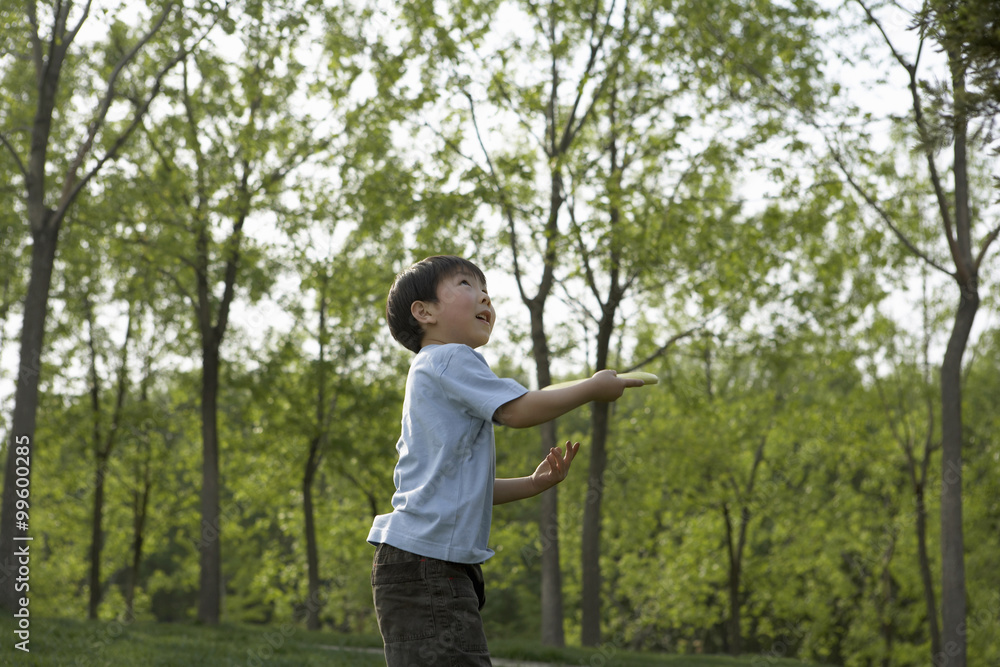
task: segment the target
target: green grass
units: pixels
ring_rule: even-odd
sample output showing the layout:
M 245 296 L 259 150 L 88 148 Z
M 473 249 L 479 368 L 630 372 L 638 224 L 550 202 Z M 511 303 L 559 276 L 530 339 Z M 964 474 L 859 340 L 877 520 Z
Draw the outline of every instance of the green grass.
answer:
M 187 624 L 160 624 L 148 621 L 130 623 L 102 622 L 62 619 L 31 618 L 29 654 L 14 648 L 16 626 L 12 618 L 3 613 L 0 623 L 0 664 L 95 667 L 113 666 L 256 667 L 366 667 L 385 666 L 381 653 L 343 650 L 346 646 L 361 649 L 382 648 L 378 636 L 349 636 L 326 632 L 307 632 L 300 626 L 285 625 L 265 626 L 225 624 L 213 628 Z M 760 661 L 759 656 L 730 657 L 724 656 L 684 656 L 620 651 L 607 647 L 600 649 L 569 648 L 556 649 L 525 641 L 497 640 L 490 643 L 493 657 L 572 665 L 638 667 L 652 666 L 691 667 L 802 667 L 806 664 L 791 660 Z
M 506 640 L 490 641 L 491 655 L 496 658 L 506 658 L 536 662 L 547 662 L 568 665 L 582 665 L 590 667 L 754 667 L 822 667 L 795 660 L 764 658 L 755 654 L 742 656 L 737 658 L 726 655 L 684 655 L 620 650 L 609 644 L 597 649 L 575 647 L 561 648 L 546 647 L 534 642 Z

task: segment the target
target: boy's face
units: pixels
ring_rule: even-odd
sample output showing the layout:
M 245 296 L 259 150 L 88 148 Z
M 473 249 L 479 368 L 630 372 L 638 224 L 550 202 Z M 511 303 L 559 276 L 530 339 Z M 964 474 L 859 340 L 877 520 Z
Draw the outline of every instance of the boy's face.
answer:
M 472 348 L 478 348 L 488 342 L 497 317 L 486 289 L 478 278 L 468 273 L 460 272 L 441 279 L 436 289 L 437 303 L 419 301 L 414 303 L 411 309 L 424 331 L 422 345 L 456 343 L 465 344 Z

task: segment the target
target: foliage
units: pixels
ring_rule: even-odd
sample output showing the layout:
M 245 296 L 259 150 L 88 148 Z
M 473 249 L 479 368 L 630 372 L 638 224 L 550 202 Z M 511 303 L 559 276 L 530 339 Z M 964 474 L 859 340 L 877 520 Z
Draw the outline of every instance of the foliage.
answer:
M 64 228 L 53 281 L 32 482 L 32 660 L 68 660 L 94 645 L 115 663 L 246 663 L 249 650 L 269 664 L 329 664 L 328 643 L 378 643 L 368 580 L 372 549 L 365 540 L 373 515 L 388 510 L 407 357 L 389 340 L 382 325 L 385 293 L 395 273 L 412 259 L 437 251 L 475 254 L 511 317 L 485 352 L 497 372 L 531 385 L 529 341 L 509 262 L 512 229 L 520 241 L 525 274 L 540 277 L 547 241 L 558 243 L 557 288 L 546 308 L 557 372 L 581 376 L 593 358 L 593 298 L 622 269 L 636 281 L 611 336 L 613 365 L 645 364 L 661 384 L 631 391 L 611 408 L 601 542 L 603 646 L 592 650 L 538 648 L 541 567 L 540 498 L 495 508 L 484 617 L 497 656 L 622 664 L 795 664 L 783 657 L 850 666 L 927 664 L 930 642 L 915 523 L 915 495 L 900 435 L 931 437 L 929 490 L 941 487 L 940 423 L 926 421 L 940 407 L 931 365 L 950 313 L 932 284 L 916 300 L 927 317 L 892 317 L 900 289 L 913 284 L 902 250 L 888 243 L 833 163 L 807 145 L 809 131 L 781 109 L 789 99 L 819 115 L 830 110 L 814 30 L 828 17 L 810 4 L 637 2 L 613 15 L 615 35 L 589 75 L 580 68 L 591 48 L 593 3 L 254 3 L 212 8 L 218 41 L 201 45 L 163 83 L 162 97 L 130 140 L 80 194 Z M 998 580 L 1000 340 L 988 316 L 964 366 L 966 530 L 970 665 L 1000 660 Z M 914 137 L 900 128 L 880 154 L 863 128 L 847 151 L 902 233 L 940 264 L 947 252 L 927 223 L 923 172 L 909 160 Z M 220 520 L 206 529 L 201 513 L 199 280 L 212 307 L 225 299 L 226 263 L 238 247 L 240 260 L 219 373 Z M 8 380 L 31 247 L 23 228 L 24 204 L 13 192 L 14 150 L 0 149 L 0 341 L 1 381 Z M 567 638 L 577 644 L 582 634 L 582 524 L 589 497 L 583 462 L 562 486 L 559 524 Z M 9 54 L 22 15 L 0 10 L 0 130 L 13 147 L 25 148 L 31 70 Z M 124 17 L 101 16 L 103 32 L 72 54 L 72 100 L 90 95 L 136 30 Z M 199 593 L 198 544 L 213 532 L 223 538 L 223 627 L 193 628 Z M 570 151 L 546 154 L 548 90 L 539 64 L 554 56 L 564 68 L 554 113 L 565 122 L 579 93 L 593 112 Z M 100 624 L 76 622 L 87 614 L 91 512 L 98 475 L 105 483 Z M 525 475 L 536 465 L 537 433 L 497 428 L 497 466 L 501 476 Z M 148 73 L 207 16 L 198 15 L 143 53 L 122 83 L 123 96 L 141 96 Z M 320 599 L 309 595 L 303 483 L 313 441 L 321 443 L 313 486 Z M 121 363 L 127 383 L 117 442 L 104 469 L 95 469 L 93 388 L 96 380 L 99 430 L 109 433 Z M 70 104 L 52 137 L 53 170 L 71 159 L 77 109 Z M 591 443 L 586 410 L 560 419 L 563 438 Z M 729 650 L 733 600 L 742 622 L 742 660 L 698 655 Z M 555 174 L 563 180 L 556 237 L 546 225 Z M 931 520 L 927 536 L 939 599 L 939 523 Z M 131 117 L 124 102 L 97 143 L 106 146 Z M 138 536 L 142 537 L 132 614 L 126 604 Z M 309 609 L 319 603 L 322 633 L 302 632 Z M 983 309 L 996 313 L 991 274 L 984 270 Z M 617 171 L 608 150 L 612 140 L 631 161 Z M 781 87 L 763 85 L 765 72 L 781 73 Z M 497 16 L 528 22 L 522 35 Z M 940 499 L 930 492 L 927 513 L 936 517 Z M 480 150 L 473 112 L 493 165 Z M 973 204 L 980 215 L 993 211 L 982 197 Z M 690 330 L 665 351 L 665 338 Z M 619 93 L 597 95 L 600 80 Z M 986 49 L 967 53 L 989 64 Z

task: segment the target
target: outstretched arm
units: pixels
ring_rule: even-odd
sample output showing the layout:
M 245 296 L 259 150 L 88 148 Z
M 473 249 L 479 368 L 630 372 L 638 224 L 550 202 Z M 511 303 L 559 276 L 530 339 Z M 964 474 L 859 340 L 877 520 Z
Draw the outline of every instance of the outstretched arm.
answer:
M 580 443 L 571 443 L 567 440 L 565 453 L 558 447 L 552 448 L 547 456 L 539 465 L 531 476 L 518 478 L 502 479 L 495 479 L 494 487 L 493 504 L 497 505 L 527 498 L 534 496 L 561 482 L 566 478 L 573 460 L 580 447 Z
M 494 421 L 503 425 L 518 428 L 527 428 L 547 422 L 591 401 L 611 402 L 621 397 L 625 388 L 642 386 L 643 380 L 619 378 L 615 370 L 601 370 L 585 381 L 568 387 L 543 391 L 541 390 L 531 391 L 501 406 L 494 415 Z

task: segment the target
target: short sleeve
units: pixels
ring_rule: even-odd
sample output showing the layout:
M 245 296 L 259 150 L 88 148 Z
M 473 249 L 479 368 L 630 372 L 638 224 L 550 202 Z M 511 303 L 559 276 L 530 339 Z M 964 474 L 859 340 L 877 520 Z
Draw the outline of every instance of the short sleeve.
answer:
M 464 407 L 470 415 L 489 422 L 498 408 L 508 402 L 525 394 L 529 390 L 515 380 L 508 378 L 499 378 L 491 369 L 482 355 L 466 345 L 455 344 L 446 347 L 454 348 L 442 357 L 437 369 L 441 389 L 447 398 Z

